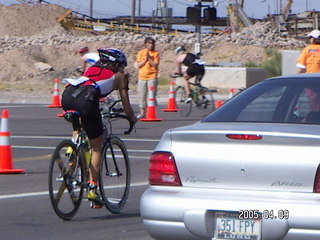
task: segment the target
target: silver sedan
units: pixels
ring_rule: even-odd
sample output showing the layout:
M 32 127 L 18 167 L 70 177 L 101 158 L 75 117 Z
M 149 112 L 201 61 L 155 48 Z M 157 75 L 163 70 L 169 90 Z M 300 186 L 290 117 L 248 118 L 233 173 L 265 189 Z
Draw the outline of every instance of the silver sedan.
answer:
M 144 227 L 154 239 L 176 240 L 201 239 L 205 240 L 228 239 L 273 240 L 320 240 L 320 100 L 320 74 L 301 74 L 268 79 L 245 90 L 234 97 L 203 119 L 193 125 L 172 129 L 165 132 L 150 158 L 150 187 L 143 194 L 140 204 Z

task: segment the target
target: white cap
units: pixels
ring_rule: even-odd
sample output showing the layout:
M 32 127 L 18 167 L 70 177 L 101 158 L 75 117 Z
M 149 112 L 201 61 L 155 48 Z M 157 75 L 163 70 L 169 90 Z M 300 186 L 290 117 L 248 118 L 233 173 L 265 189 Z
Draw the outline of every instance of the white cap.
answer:
M 316 39 L 320 37 L 320 31 L 318 30 L 314 30 L 306 36 L 311 37 Z

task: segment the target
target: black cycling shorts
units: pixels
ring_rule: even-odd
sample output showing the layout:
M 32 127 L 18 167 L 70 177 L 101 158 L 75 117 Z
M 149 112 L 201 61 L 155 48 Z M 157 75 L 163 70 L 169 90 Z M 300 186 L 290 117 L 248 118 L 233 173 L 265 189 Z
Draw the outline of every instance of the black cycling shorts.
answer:
M 62 95 L 62 107 L 64 111 L 71 110 L 75 110 L 80 113 L 81 121 L 82 125 L 87 134 L 90 140 L 98 137 L 103 134 L 103 128 L 99 106 L 100 90 L 94 86 L 76 86 L 69 85 L 65 90 Z
M 196 76 L 197 80 L 197 81 L 201 81 L 201 80 L 203 77 L 205 73 L 205 70 L 204 65 L 195 64 L 191 64 L 187 69 L 186 72 L 191 78 L 195 76 Z

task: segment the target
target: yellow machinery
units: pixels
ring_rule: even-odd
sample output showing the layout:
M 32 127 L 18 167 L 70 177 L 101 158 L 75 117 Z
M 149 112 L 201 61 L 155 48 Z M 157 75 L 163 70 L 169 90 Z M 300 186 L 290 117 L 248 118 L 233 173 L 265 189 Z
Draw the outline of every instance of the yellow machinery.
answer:
M 61 25 L 67 29 L 99 33 L 110 33 L 116 31 L 126 31 L 140 33 L 144 32 L 145 33 L 147 32 L 161 34 L 171 34 L 175 35 L 178 34 L 178 30 L 167 32 L 165 28 L 154 28 L 150 26 L 141 26 L 137 24 L 131 24 L 119 23 L 115 21 L 108 21 L 102 22 L 98 19 L 94 19 L 90 18 L 84 16 L 83 18 L 79 18 L 73 15 L 73 11 L 70 9 L 56 19 Z

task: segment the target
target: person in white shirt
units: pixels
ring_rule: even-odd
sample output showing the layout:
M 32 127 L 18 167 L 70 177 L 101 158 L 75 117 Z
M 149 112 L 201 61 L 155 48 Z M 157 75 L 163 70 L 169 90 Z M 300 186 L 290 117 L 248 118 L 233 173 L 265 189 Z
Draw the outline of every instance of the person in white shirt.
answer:
M 81 55 L 80 59 L 81 63 L 80 69 L 79 69 L 82 74 L 86 71 L 86 69 L 98 62 L 100 58 L 99 59 L 99 54 L 94 52 L 89 52 L 89 48 L 86 46 L 84 47 L 82 47 L 79 51 L 80 55 Z

